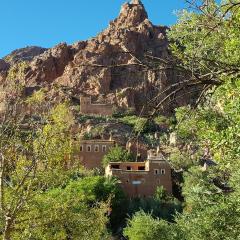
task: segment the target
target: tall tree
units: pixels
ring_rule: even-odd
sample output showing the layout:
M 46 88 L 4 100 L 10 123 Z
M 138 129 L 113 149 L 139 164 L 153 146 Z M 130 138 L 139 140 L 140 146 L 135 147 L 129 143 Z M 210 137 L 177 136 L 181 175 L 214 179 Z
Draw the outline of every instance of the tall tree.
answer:
M 176 115 L 178 122 L 176 130 L 181 140 L 190 144 L 200 154 L 204 155 L 204 149 L 208 149 L 204 156 L 212 159 L 218 164 L 204 171 L 198 166 L 192 167 L 188 166 L 187 171 L 184 175 L 183 193 L 186 206 L 183 213 L 176 216 L 167 237 L 171 239 L 194 239 L 198 240 L 211 239 L 240 239 L 239 221 L 240 217 L 239 198 L 240 200 L 239 175 L 240 164 L 239 160 L 240 154 L 239 141 L 240 131 L 239 133 L 240 99 L 239 91 L 240 83 L 239 27 L 240 1 L 225 1 L 220 5 L 213 1 L 188 1 L 192 11 L 184 11 L 180 14 L 178 23 L 173 27 L 169 33 L 172 51 L 176 59 L 174 63 L 179 70 L 186 71 L 186 78 L 177 86 L 173 86 L 169 96 L 184 87 L 193 90 L 195 86 L 201 86 L 202 91 L 196 104 L 197 108 L 193 109 L 189 107 L 178 109 Z M 136 215 L 130 222 L 126 232 L 130 239 L 138 239 L 130 232 L 135 229 L 136 223 L 143 217 Z M 155 219 L 152 223 L 154 228 L 160 224 L 164 226 L 163 222 Z M 139 239 L 149 236 L 147 232 L 142 231 L 139 235 Z M 159 235 L 170 227 L 166 226 L 162 229 L 157 230 Z M 183 156 L 192 158 L 187 150 Z M 149 239 L 157 239 L 153 237 Z

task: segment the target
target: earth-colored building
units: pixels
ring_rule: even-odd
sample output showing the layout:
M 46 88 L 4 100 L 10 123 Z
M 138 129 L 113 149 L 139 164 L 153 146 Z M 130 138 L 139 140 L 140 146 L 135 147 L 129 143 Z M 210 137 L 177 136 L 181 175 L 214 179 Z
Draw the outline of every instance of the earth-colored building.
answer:
M 79 154 L 80 164 L 84 166 L 87 169 L 102 168 L 102 161 L 104 156 L 108 153 L 111 148 L 115 146 L 115 141 L 111 140 L 81 140 L 80 143 L 79 150 Z
M 163 186 L 170 195 L 172 192 L 172 187 L 171 168 L 169 163 L 165 160 L 163 156 L 156 151 L 150 150 L 148 153 L 147 161 L 143 162 L 112 162 L 106 167 L 105 172 L 106 176 L 111 176 L 119 178 L 121 186 L 126 193 L 129 197 L 149 197 L 154 195 L 158 186 Z
M 84 114 L 93 115 L 111 116 L 113 113 L 113 106 L 109 104 L 92 103 L 91 98 L 92 97 L 87 97 L 81 96 L 80 99 L 80 113 Z

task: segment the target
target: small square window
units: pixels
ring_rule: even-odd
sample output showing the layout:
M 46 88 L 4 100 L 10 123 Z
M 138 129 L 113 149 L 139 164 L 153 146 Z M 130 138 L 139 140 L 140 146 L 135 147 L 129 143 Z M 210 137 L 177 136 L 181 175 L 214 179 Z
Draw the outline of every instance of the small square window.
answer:
M 165 175 L 165 169 L 161 169 L 161 175 Z
M 80 145 L 80 152 L 83 152 L 83 145 Z
M 132 170 L 131 166 L 127 166 L 127 170 Z
M 154 173 L 155 175 L 159 175 L 160 173 L 159 169 L 154 169 Z
M 114 165 L 116 164 L 112 165 L 111 164 L 111 169 L 120 169 L 120 165 Z
M 106 145 L 103 145 L 102 148 L 102 152 L 106 152 L 107 148 Z
M 87 145 L 87 152 L 91 152 L 91 145 Z
M 99 152 L 99 145 L 95 145 L 94 148 L 94 152 Z

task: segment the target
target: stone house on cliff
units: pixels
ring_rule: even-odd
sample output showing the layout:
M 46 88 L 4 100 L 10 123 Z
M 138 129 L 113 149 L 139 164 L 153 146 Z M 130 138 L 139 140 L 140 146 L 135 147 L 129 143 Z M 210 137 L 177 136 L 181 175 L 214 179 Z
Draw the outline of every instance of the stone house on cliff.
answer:
M 108 116 L 112 116 L 113 112 L 113 106 L 110 104 L 104 104 L 96 103 L 92 103 L 91 98 L 92 97 L 88 97 L 82 96 L 80 98 L 80 113 L 90 115 L 99 115 Z
M 150 150 L 148 153 L 147 161 L 143 162 L 112 162 L 106 167 L 105 172 L 105 176 L 111 176 L 116 177 L 120 180 L 120 184 L 123 189 L 130 198 L 135 197 L 149 197 L 154 195 L 158 186 L 163 186 L 170 195 L 172 192 L 172 186 L 171 169 L 170 165 L 163 157 L 158 151 Z

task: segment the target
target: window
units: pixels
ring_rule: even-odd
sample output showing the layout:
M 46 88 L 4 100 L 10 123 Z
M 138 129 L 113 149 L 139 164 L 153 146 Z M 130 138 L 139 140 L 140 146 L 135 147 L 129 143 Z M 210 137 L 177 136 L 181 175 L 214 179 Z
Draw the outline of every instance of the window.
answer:
M 161 175 L 165 175 L 165 169 L 161 169 Z
M 140 180 L 133 180 L 132 183 L 134 185 L 139 185 L 143 182 Z
M 80 145 L 80 152 L 83 152 L 83 145 Z
M 114 169 L 119 169 L 120 167 L 120 165 L 111 165 L 111 168 Z
M 160 172 L 159 169 L 154 169 L 154 173 L 155 175 L 159 175 Z
M 131 166 L 127 166 L 127 170 L 132 170 Z
M 99 145 L 95 145 L 94 148 L 94 152 L 99 152 Z
M 145 170 L 145 166 L 138 166 L 138 170 L 143 170 L 141 171 Z
M 107 145 L 103 145 L 102 148 L 102 152 L 106 152 L 107 147 L 105 146 Z
M 91 145 L 87 145 L 87 152 L 91 152 Z

